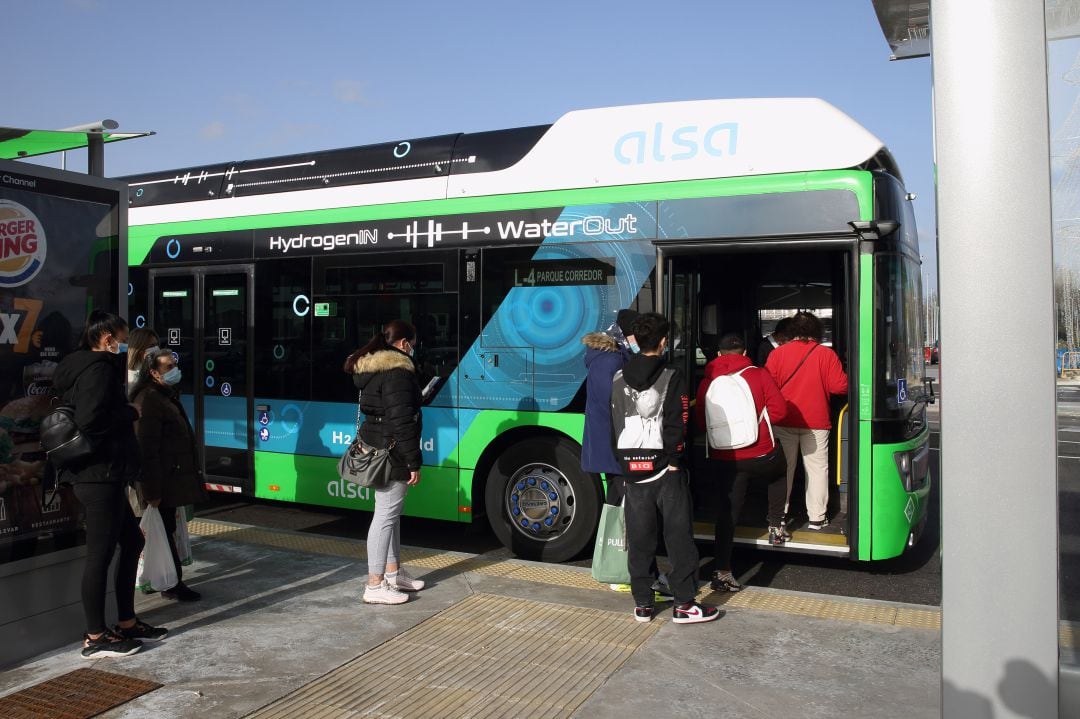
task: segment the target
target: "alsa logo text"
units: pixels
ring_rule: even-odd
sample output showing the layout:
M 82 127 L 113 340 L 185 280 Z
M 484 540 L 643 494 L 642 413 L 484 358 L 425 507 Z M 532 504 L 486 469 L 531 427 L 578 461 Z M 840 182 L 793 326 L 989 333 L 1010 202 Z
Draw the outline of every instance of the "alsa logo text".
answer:
M 718 157 L 737 154 L 739 124 L 734 122 L 719 123 L 703 129 L 698 125 L 685 125 L 672 130 L 665 130 L 663 122 L 657 122 L 651 130 L 638 130 L 625 133 L 617 139 L 614 145 L 614 156 L 619 163 L 626 165 L 650 162 L 685 161 L 697 157 L 702 151 L 709 156 Z
M 47 245 L 44 229 L 36 216 L 25 206 L 9 200 L 0 200 L 0 288 L 20 286 L 32 280 L 44 265 Z

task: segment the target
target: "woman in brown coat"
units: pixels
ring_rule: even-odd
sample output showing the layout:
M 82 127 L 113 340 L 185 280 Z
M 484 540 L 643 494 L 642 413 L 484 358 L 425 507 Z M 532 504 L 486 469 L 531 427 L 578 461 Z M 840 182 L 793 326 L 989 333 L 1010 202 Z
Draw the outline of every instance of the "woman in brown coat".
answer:
M 162 593 L 163 598 L 191 602 L 200 598 L 200 594 L 186 586 L 182 580 L 182 570 L 174 539 L 177 508 L 200 501 L 204 498 L 202 473 L 199 468 L 193 430 L 174 388 L 181 376 L 172 352 L 167 350 L 159 350 L 149 355 L 148 363 L 132 392 L 132 403 L 142 412 L 135 428 L 142 460 L 142 476 L 139 487 L 143 503 L 159 508 L 168 538 L 170 551 L 176 566 L 178 584 Z

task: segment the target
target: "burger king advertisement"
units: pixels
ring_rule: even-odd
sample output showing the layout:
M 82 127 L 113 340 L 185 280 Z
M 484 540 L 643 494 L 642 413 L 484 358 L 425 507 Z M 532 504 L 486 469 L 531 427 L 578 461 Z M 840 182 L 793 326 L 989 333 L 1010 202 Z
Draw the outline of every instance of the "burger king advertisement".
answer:
M 13 561 L 81 543 L 79 507 L 70 488 L 62 485 L 53 493 L 54 476 L 39 443 L 40 422 L 53 406 L 52 376 L 59 360 L 75 348 L 90 310 L 98 308 L 120 311 L 121 286 L 126 286 L 126 272 L 120 263 L 125 221 L 126 186 L 118 182 L 0 159 L 0 562 Z

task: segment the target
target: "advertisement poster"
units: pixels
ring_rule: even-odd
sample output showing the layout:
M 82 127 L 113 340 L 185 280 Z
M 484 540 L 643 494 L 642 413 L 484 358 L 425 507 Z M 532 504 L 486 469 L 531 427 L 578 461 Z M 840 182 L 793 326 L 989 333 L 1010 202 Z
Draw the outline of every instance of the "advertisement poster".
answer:
M 75 348 L 89 310 L 98 306 L 116 311 L 118 290 L 119 224 L 114 192 L 63 181 L 14 163 L 0 163 L 0 562 L 20 559 L 78 543 L 79 507 L 69 486 L 61 486 L 54 494 L 52 472 L 39 443 L 39 424 L 51 408 L 52 375 L 60 359 Z

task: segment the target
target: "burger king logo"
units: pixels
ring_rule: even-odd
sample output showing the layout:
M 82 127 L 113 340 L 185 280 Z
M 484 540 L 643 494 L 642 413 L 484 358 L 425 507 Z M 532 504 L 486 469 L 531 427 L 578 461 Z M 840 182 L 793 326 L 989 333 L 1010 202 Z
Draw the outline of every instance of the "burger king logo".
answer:
M 18 203 L 8 200 L 0 200 L 0 288 L 20 286 L 32 280 L 45 264 L 47 243 L 44 229 L 38 219 L 29 209 Z

